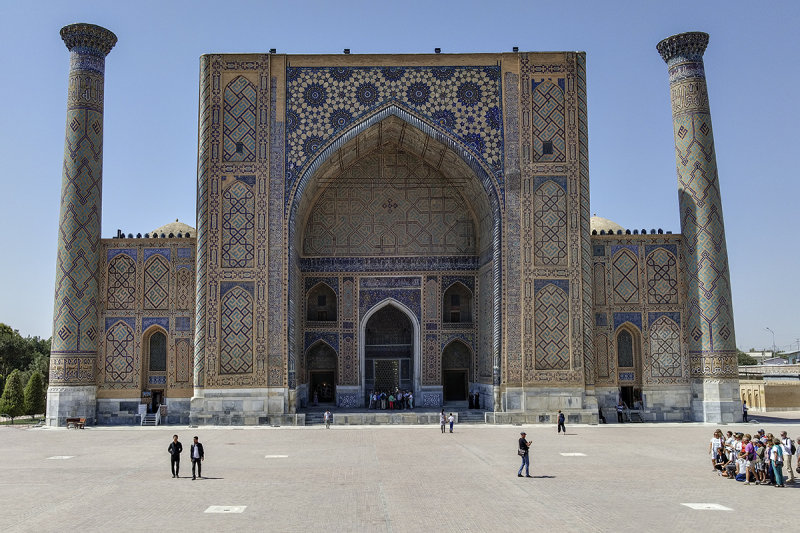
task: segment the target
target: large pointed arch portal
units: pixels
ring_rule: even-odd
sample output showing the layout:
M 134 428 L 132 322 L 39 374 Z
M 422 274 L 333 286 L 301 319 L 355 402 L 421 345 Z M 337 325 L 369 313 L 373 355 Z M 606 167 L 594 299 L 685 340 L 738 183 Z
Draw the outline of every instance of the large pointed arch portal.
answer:
M 317 156 L 306 166 L 289 195 L 285 241 L 288 245 L 288 323 L 289 369 L 290 387 L 295 381 L 295 350 L 302 323 L 302 293 L 304 271 L 320 275 L 347 270 L 389 275 L 394 272 L 429 271 L 424 264 L 426 257 L 437 254 L 423 254 L 418 251 L 407 254 L 397 251 L 379 256 L 362 248 L 347 254 L 338 250 L 321 252 L 304 241 L 304 235 L 312 217 L 312 208 L 328 187 L 336 187 L 338 177 L 366 154 L 377 153 L 409 154 L 459 193 L 465 214 L 474 230 L 474 243 L 469 250 L 446 249 L 442 254 L 451 262 L 481 273 L 484 300 L 481 304 L 486 331 L 482 333 L 485 348 L 480 357 L 486 362 L 480 374 L 483 383 L 500 384 L 501 297 L 501 253 L 502 203 L 497 180 L 467 144 L 394 102 L 386 106 L 345 131 L 318 152 Z M 338 328 L 345 329 L 349 317 L 339 316 Z M 358 365 L 363 368 L 362 346 L 359 342 Z M 330 239 L 343 238 L 331 228 Z M 419 345 L 420 337 L 418 331 L 414 341 Z

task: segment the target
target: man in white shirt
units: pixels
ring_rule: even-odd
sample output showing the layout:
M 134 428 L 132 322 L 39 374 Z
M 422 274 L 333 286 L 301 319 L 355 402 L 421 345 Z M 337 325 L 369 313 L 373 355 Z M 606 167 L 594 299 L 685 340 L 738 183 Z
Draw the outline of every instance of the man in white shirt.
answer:
M 785 466 L 787 467 L 789 477 L 787 482 L 794 483 L 794 472 L 792 464 L 793 455 L 791 451 L 792 443 L 792 439 L 788 437 L 786 431 L 782 431 L 780 439 L 783 447 L 784 453 Z

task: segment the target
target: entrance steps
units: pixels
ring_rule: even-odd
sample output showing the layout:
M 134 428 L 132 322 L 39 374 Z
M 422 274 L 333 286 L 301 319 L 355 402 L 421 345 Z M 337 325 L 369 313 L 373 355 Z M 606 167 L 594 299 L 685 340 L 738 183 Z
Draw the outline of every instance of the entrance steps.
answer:
M 341 409 L 330 408 L 333 415 L 332 425 L 336 426 L 349 425 L 386 425 L 390 424 L 401 425 L 439 425 L 440 409 L 434 411 L 429 408 L 421 409 L 389 410 Z M 479 424 L 484 423 L 484 410 L 461 410 L 449 409 L 445 406 L 446 415 L 453 413 L 456 419 L 456 424 L 464 423 L 473 424 Z M 325 409 L 305 410 L 305 426 L 324 425 L 323 413 Z

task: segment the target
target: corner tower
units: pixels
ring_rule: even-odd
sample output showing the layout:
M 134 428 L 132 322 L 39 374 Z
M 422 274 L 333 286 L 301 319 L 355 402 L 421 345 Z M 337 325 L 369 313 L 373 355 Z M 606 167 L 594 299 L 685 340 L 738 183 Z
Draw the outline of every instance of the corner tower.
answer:
M 94 423 L 96 396 L 95 373 L 98 339 L 98 287 L 101 221 L 103 124 L 103 98 L 105 57 L 117 42 L 117 37 L 111 31 L 95 25 L 80 23 L 62 27 L 60 34 L 70 52 L 70 61 L 64 157 L 63 161 L 53 328 L 47 408 L 48 425 L 63 425 L 67 417 L 83 417 L 90 423 Z
M 711 422 L 737 422 L 740 411 L 737 360 L 729 271 L 724 226 L 703 58 L 709 39 L 708 33 L 690 32 L 671 36 L 658 43 L 657 50 L 667 64 L 669 73 L 679 195 L 679 203 L 687 288 L 687 320 L 688 346 L 692 384 L 692 409 L 695 420 Z

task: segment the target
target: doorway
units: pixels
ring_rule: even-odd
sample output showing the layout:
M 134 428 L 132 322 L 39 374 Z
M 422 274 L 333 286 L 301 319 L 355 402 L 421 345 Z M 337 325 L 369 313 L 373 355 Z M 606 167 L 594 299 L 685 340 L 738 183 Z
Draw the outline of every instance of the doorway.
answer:
M 311 396 L 310 401 L 313 406 L 316 394 L 316 403 L 333 403 L 335 400 L 335 388 L 334 383 L 335 377 L 333 371 L 310 371 L 310 392 Z
M 444 371 L 443 378 L 443 396 L 445 402 L 463 401 L 467 401 L 467 370 L 455 370 L 449 369 Z
M 374 313 L 366 322 L 364 349 L 365 358 L 364 367 L 365 372 L 364 377 L 365 392 L 380 391 L 388 394 L 400 390 L 413 390 L 413 336 L 414 328 L 408 317 L 398 308 L 392 305 L 387 305 Z
M 150 413 L 155 413 L 163 402 L 164 398 L 164 390 L 151 390 L 151 401 L 147 411 Z

